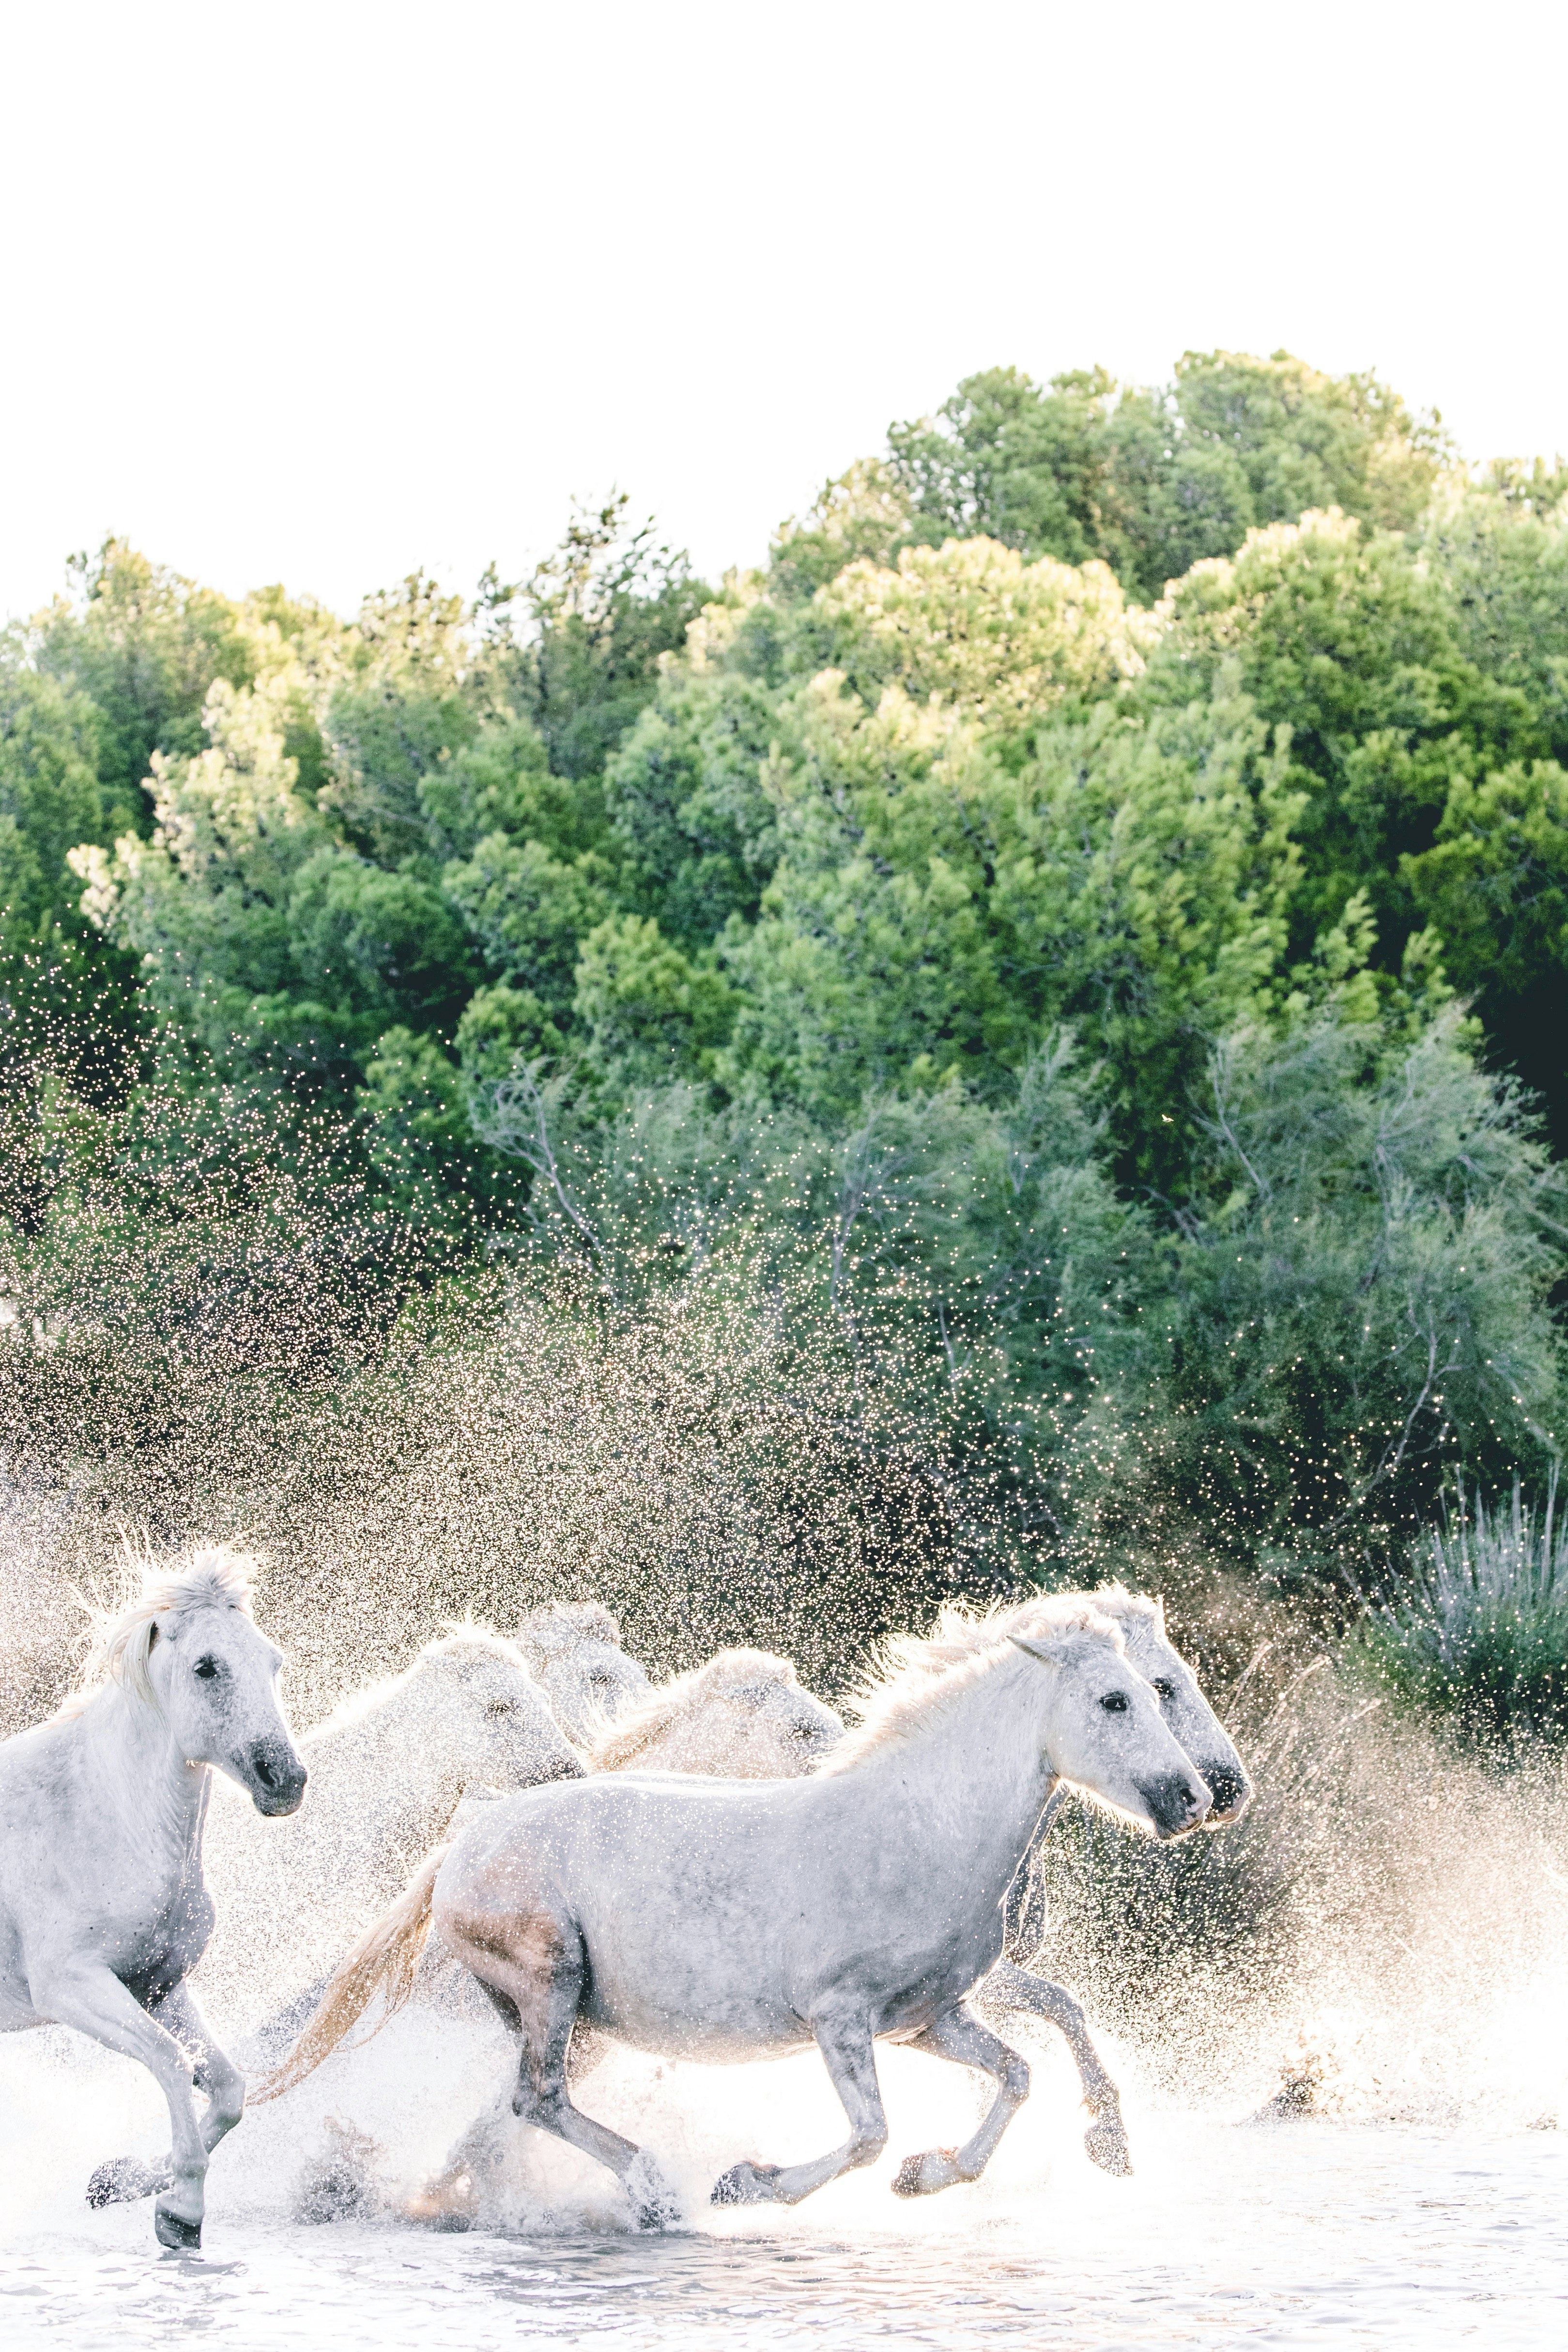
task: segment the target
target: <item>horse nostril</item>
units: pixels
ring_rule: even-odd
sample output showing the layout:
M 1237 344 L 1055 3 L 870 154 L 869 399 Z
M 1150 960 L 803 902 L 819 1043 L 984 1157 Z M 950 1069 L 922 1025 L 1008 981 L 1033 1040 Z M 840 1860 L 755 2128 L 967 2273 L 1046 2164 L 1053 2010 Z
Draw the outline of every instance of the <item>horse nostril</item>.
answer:
M 258 1779 L 269 1791 L 277 1787 L 276 1778 L 262 1751 L 257 1750 L 253 1756 L 253 1769 Z

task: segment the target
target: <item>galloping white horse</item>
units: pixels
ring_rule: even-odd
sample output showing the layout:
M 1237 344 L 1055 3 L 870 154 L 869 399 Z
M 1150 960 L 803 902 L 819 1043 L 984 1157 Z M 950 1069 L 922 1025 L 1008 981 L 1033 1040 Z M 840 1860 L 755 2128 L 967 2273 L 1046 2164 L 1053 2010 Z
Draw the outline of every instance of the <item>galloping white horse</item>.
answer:
M 401 1899 L 338 1970 L 312 2025 L 259 2096 L 279 2095 L 330 2054 L 379 1991 L 390 2015 L 405 1999 L 431 1924 L 487 1990 L 521 2042 L 514 2111 L 613 2168 L 647 2227 L 671 2217 L 675 2203 L 647 2154 L 577 2109 L 567 2090 L 568 2049 L 579 2018 L 647 2052 L 723 2062 L 785 2053 L 815 2040 L 850 2119 L 849 2141 L 825 2158 L 785 2168 L 746 2161 L 715 2185 L 716 2202 L 797 2201 L 847 2168 L 875 2160 L 887 2138 L 875 2071 L 874 2041 L 889 2035 L 993 2077 L 998 2096 L 968 2144 L 908 2158 L 894 2187 L 912 2196 L 977 2177 L 1028 2087 L 1028 2068 L 965 2004 L 1001 1953 L 1004 1899 L 1052 1791 L 1068 1778 L 1162 1838 L 1183 1834 L 1205 1817 L 1211 1794 L 1163 1721 L 1154 1692 L 1129 1663 L 1121 1629 L 1079 1596 L 1027 1604 L 992 1622 L 989 1639 L 958 1662 L 931 1661 L 910 1640 L 865 1704 L 864 1724 L 812 1775 L 764 1784 L 609 1773 L 498 1801 L 427 1859 Z
M 258 1952 L 265 1952 L 267 2004 L 318 1980 L 404 1882 L 416 1862 L 444 1832 L 464 1794 L 481 1786 L 507 1791 L 582 1773 L 584 1769 L 516 1646 L 478 1625 L 465 1625 L 426 1644 L 405 1672 L 361 1689 L 298 1743 L 310 1775 L 311 1801 L 300 1819 L 277 1834 L 262 1832 L 248 1809 L 226 1790 L 216 1791 L 205 1836 L 206 1877 L 218 1904 L 219 1927 L 202 1972 L 204 1987 L 232 2009 L 248 2006 Z
M 746 1779 L 789 1778 L 814 1769 L 844 1735 L 843 1718 L 801 1686 L 792 1662 L 751 1647 L 722 1650 L 699 1666 L 651 1690 L 643 1701 L 617 1716 L 588 1751 L 587 1761 L 595 1771 L 659 1770 Z
M 57 2021 L 142 2063 L 159 2083 L 169 2106 L 174 2153 L 166 2175 L 103 2168 L 88 2188 L 93 2204 L 156 2188 L 155 2234 L 169 2248 L 199 2246 L 209 2153 L 243 2113 L 245 2083 L 210 2034 L 185 1981 L 207 1942 L 215 1914 L 202 1875 L 202 1832 L 213 1766 L 234 1778 L 263 1815 L 289 1815 L 301 1804 L 307 1776 L 280 1709 L 276 1685 L 282 1655 L 251 1621 L 248 1563 L 229 1551 L 211 1549 L 145 1579 L 140 1597 L 104 1630 L 83 1688 L 52 1720 L 0 1745 L 0 2029 L 20 2030 Z M 198 2121 L 192 2081 L 209 2099 Z
M 541 1684 L 566 1735 L 581 1748 L 591 1745 L 606 1722 L 647 1696 L 651 1685 L 644 1669 L 623 1651 L 617 1621 L 600 1601 L 556 1601 L 531 1612 L 521 1620 L 514 1637 L 535 1679 Z

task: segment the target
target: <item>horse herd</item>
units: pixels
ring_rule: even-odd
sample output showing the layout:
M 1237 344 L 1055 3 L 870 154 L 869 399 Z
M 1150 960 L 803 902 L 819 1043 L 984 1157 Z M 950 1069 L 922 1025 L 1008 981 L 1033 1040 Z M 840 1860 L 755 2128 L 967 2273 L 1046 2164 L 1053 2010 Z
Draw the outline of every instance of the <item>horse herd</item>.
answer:
M 1079 2065 L 1096 2163 L 1129 2168 L 1118 2098 L 1072 1998 L 1024 1967 L 1031 1864 L 1068 1784 L 1163 1840 L 1237 1819 L 1252 1793 L 1242 1762 L 1165 1631 L 1160 1605 L 1112 1586 L 976 1612 L 947 1608 L 930 1634 L 890 1641 L 857 1696 L 855 1728 L 803 1688 L 786 1660 L 734 1649 L 656 1689 L 596 1602 L 557 1603 L 523 1620 L 513 1639 L 460 1625 L 296 1742 L 278 1697 L 281 1654 L 253 1621 L 249 1561 L 214 1548 L 147 1571 L 139 1597 L 105 1627 L 80 1688 L 50 1720 L 0 1744 L 0 2030 L 64 2023 L 145 2064 L 167 2097 L 173 2143 L 163 2166 L 110 2161 L 88 2184 L 94 2205 L 152 2193 L 158 2241 L 174 2249 L 199 2246 L 209 2156 L 243 2114 L 247 2084 L 208 2028 L 190 1979 L 201 1961 L 205 1997 L 236 2009 L 264 1950 L 273 2038 L 293 2042 L 251 2098 L 285 2098 L 366 2016 L 476 1990 L 500 2013 L 519 2046 L 515 2079 L 455 2150 L 417 2210 L 451 2210 L 481 2155 L 524 2119 L 611 2168 L 644 2228 L 674 2220 L 679 2203 L 650 2154 L 584 2113 L 574 2095 L 607 2042 L 720 2063 L 816 2045 L 847 2116 L 849 2138 L 812 2162 L 737 2162 L 714 2185 L 714 2202 L 794 2202 L 886 2146 L 874 2044 L 892 2039 L 991 2077 L 996 2095 L 968 2142 L 908 2157 L 892 2186 L 910 2197 L 977 2178 L 1028 2089 L 1028 2066 L 994 2027 L 1021 2010 L 1059 2025 Z

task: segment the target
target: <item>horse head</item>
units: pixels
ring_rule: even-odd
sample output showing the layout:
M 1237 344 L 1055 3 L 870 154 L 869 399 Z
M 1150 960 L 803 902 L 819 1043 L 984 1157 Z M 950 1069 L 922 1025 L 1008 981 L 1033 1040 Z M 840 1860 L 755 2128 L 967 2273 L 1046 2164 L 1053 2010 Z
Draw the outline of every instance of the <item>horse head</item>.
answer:
M 542 1687 L 561 1726 L 578 1745 L 589 1745 L 604 1723 L 646 1698 L 651 1686 L 646 1672 L 621 1649 L 618 1625 L 609 1611 L 597 1601 L 555 1601 L 523 1617 L 515 1638 L 537 1683 Z
M 485 1786 L 510 1790 L 582 1774 L 584 1767 L 516 1645 L 483 1630 L 465 1627 L 426 1645 L 410 1674 L 412 1691 L 436 1738 L 455 1768 L 459 1790 Z
M 1236 1748 L 1202 1693 L 1195 1673 L 1170 1641 L 1165 1630 L 1163 1602 L 1133 1597 L 1118 1584 L 1095 1591 L 1092 1604 L 1121 1627 L 1128 1657 L 1154 1691 L 1166 1724 L 1211 1791 L 1212 1804 L 1205 1827 L 1215 1828 L 1237 1822 L 1246 1811 L 1253 1793 L 1252 1783 Z
M 843 1720 L 829 1707 L 801 1687 L 793 1663 L 763 1652 L 739 1650 L 721 1654 L 702 1673 L 710 1683 L 700 1706 L 722 1761 L 713 1768 L 740 1777 L 791 1777 L 807 1772 L 844 1735 Z M 722 1664 L 723 1674 L 711 1673 Z
M 1163 1840 L 1177 1837 L 1198 1825 L 1209 1810 L 1211 1791 L 1165 1722 L 1154 1689 L 1131 1663 L 1121 1630 L 1109 1618 L 1091 1623 L 1034 1633 L 1019 1631 L 1006 1636 L 1049 1675 L 1045 1728 L 1046 1751 L 1054 1771 Z
M 786 1659 L 746 1647 L 721 1651 L 702 1664 L 650 1693 L 644 1701 L 605 1728 L 591 1754 L 597 1770 L 655 1769 L 749 1779 L 793 1778 L 806 1773 L 844 1737 L 840 1717 L 800 1686 L 794 1665 Z
M 249 1794 L 258 1811 L 268 1816 L 293 1814 L 303 1801 L 308 1776 L 282 1709 L 277 1685 L 284 1656 L 250 1617 L 246 1586 L 215 1570 L 205 1573 L 199 1554 L 191 1574 L 170 1586 L 163 1606 L 150 1605 L 128 1648 L 129 1680 L 151 1696 L 164 1717 L 175 1745 L 189 1762 L 210 1765 L 225 1772 Z

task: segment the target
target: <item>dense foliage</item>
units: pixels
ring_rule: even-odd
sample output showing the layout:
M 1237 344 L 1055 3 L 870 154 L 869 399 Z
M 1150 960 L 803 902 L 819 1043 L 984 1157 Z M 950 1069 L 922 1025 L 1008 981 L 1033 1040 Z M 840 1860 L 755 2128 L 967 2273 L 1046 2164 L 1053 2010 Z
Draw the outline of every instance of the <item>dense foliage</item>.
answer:
M 1215 352 L 1186 355 L 1165 390 L 992 370 L 830 484 L 755 570 L 710 587 L 612 499 L 520 584 L 489 574 L 469 604 L 415 574 L 346 621 L 273 588 L 235 604 L 110 541 L 0 653 L 0 1012 L 7 1155 L 0 1266 L 15 1341 L 72 1360 L 91 1250 L 132 1230 L 148 1268 L 204 1264 L 220 1192 L 235 1328 L 264 1331 L 266 1290 L 328 1297 L 344 1329 L 384 1328 L 405 1296 L 505 1265 L 504 1296 L 563 1278 L 584 1318 L 689 1310 L 767 1324 L 779 1397 L 809 1362 L 835 1393 L 836 1440 L 921 1458 L 947 1576 L 1053 1575 L 1097 1543 L 1165 1560 L 1194 1541 L 1279 1589 L 1389 1589 L 1448 1480 L 1541 1475 L 1559 1444 L 1568 1045 L 1568 480 L 1542 467 L 1462 471 L 1439 430 L 1375 380 Z

